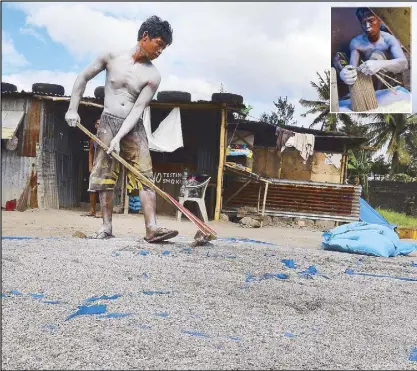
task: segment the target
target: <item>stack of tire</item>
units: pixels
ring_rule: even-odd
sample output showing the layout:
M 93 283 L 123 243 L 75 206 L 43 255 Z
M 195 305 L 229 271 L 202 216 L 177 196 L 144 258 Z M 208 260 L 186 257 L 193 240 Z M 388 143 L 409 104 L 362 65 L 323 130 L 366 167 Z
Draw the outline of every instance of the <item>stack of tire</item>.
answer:
M 1 82 L 1 93 L 10 93 L 17 92 L 17 88 L 16 85 L 4 82 Z
M 142 210 L 140 199 L 140 197 L 138 196 L 129 196 L 129 211 L 131 211 L 133 213 L 137 213 L 141 210 Z
M 36 83 L 32 85 L 32 92 L 35 93 L 45 95 L 64 96 L 65 94 L 65 90 L 63 86 L 55 84 L 43 83 Z

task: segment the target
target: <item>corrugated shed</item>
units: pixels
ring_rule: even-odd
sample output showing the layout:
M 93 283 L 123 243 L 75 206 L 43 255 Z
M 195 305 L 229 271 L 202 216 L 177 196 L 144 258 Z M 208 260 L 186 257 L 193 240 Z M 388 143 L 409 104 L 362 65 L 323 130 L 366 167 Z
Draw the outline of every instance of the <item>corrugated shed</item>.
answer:
M 17 151 L 10 151 L 3 147 L 2 146 L 1 153 L 2 177 L 2 207 L 5 207 L 5 203 L 10 200 L 14 199 L 18 200 L 26 185 L 27 180 L 31 173 L 31 167 L 32 163 L 35 163 L 34 158 L 18 156 Z
M 303 217 L 319 219 L 327 219 L 345 221 L 355 221 L 359 220 L 359 200 L 361 191 L 361 187 L 357 187 L 348 185 L 342 185 L 296 181 L 272 180 L 274 182 L 269 185 L 266 203 L 266 213 L 272 215 Z M 257 207 L 258 203 L 259 188 L 259 184 L 254 183 L 250 183 L 236 196 L 223 206 L 224 211 L 229 212 L 244 206 Z M 243 184 L 243 182 L 235 180 L 227 182 L 224 191 L 223 199 L 226 200 L 234 194 Z M 262 203 L 264 192 L 262 188 L 260 198 Z

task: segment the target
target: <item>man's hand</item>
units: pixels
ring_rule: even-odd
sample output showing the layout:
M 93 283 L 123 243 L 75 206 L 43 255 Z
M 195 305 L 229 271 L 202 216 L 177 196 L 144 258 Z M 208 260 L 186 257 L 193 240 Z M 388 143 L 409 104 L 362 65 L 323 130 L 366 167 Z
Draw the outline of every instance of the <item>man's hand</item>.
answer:
M 115 137 L 111 140 L 107 154 L 109 154 L 110 155 L 113 150 L 118 154 L 120 153 L 120 139 L 116 137 Z
M 351 65 L 346 65 L 342 70 L 340 73 L 340 77 L 342 81 L 343 81 L 348 85 L 353 85 L 356 81 L 357 77 L 357 73 L 356 68 Z
M 359 71 L 366 75 L 374 75 L 381 70 L 381 61 L 377 60 L 368 60 L 360 65 L 358 68 Z
M 80 117 L 76 111 L 68 110 L 65 116 L 65 119 L 69 126 L 71 127 L 75 127 L 78 125 L 76 124 L 80 122 Z

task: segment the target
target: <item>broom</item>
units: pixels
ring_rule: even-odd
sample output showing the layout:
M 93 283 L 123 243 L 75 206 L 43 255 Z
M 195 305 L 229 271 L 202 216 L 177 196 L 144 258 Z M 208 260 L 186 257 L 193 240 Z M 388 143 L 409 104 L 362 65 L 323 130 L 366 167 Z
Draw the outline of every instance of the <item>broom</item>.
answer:
M 15 209 L 21 212 L 25 211 L 28 207 L 28 198 L 31 187 L 30 182 L 31 184 L 31 176 L 28 176 L 28 179 L 25 187 L 22 193 L 19 198 Z
M 193 214 L 176 200 L 171 196 L 159 188 L 152 182 L 127 162 L 119 155 L 113 151 L 110 155 L 114 158 L 133 174 L 144 184 L 153 190 L 183 213 L 199 230 L 195 237 L 195 245 L 199 245 L 214 239 L 216 239 L 216 232 Z M 77 127 L 93 140 L 106 151 L 108 150 L 108 146 L 105 144 L 94 135 L 79 122 L 77 122 Z

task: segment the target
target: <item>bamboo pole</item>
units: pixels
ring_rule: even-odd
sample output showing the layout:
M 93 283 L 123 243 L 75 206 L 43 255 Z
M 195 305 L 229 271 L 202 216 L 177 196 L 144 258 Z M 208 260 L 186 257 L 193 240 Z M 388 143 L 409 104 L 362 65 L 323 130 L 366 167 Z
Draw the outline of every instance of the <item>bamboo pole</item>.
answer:
M 260 222 L 262 228 L 263 225 L 264 218 L 265 212 L 265 210 L 267 195 L 269 183 L 265 183 L 264 196 L 263 200 L 262 215 L 261 224 Z
M 221 205 L 222 189 L 224 168 L 225 158 L 225 151 L 226 119 L 226 106 L 224 103 L 221 112 L 221 118 L 220 137 L 219 160 L 217 179 L 216 198 L 216 204 L 215 211 L 214 220 L 218 221 L 220 219 Z
M 159 188 L 151 181 L 126 161 L 119 155 L 115 151 L 111 152 L 111 156 L 121 163 L 124 167 L 137 177 L 137 179 L 160 195 L 164 199 L 169 202 L 186 215 L 186 216 L 203 234 L 211 239 L 216 239 L 216 232 L 193 214 L 171 196 Z M 108 151 L 108 146 L 99 139 L 94 135 L 79 122 L 78 121 L 77 127 L 81 130 L 88 136 L 92 139 L 101 147 L 105 150 Z

